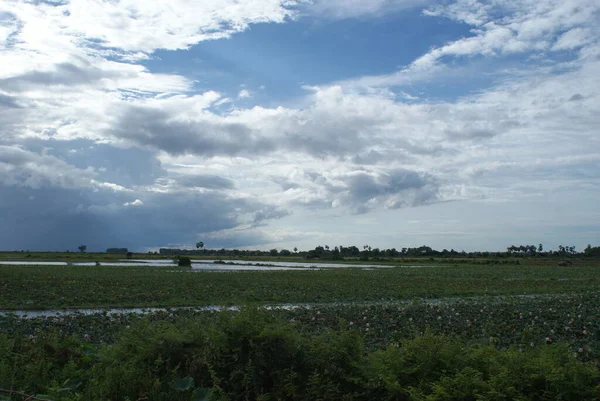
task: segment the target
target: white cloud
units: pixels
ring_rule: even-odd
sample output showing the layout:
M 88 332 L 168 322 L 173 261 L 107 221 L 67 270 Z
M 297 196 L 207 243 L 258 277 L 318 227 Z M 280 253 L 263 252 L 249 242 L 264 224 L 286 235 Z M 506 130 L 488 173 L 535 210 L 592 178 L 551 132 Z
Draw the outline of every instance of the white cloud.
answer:
M 575 28 L 566 32 L 559 37 L 556 42 L 552 48 L 552 50 L 558 51 L 559 50 L 569 50 L 581 47 L 586 45 L 592 41 L 594 37 L 594 34 L 592 30 L 588 28 Z
M 107 189 L 108 189 L 114 192 L 127 192 L 131 191 L 131 190 L 120 185 L 114 183 L 106 182 L 99 182 L 95 180 L 91 180 L 91 184 L 98 188 Z
M 129 207 L 138 207 L 144 205 L 144 203 L 139 199 L 137 199 L 131 202 L 128 202 L 124 203 L 124 206 Z
M 238 99 L 244 99 L 249 98 L 252 96 L 251 92 L 246 89 L 244 89 L 240 91 L 238 95 Z
M 600 52 L 600 31 L 597 27 L 600 10 L 600 3 L 592 0 L 530 0 L 518 1 L 490 0 L 460 0 L 428 8 L 422 13 L 426 16 L 442 17 L 472 26 L 471 35 L 435 47 L 400 70 L 389 74 L 359 77 L 342 82 L 343 86 L 367 87 L 409 86 L 414 83 L 445 79 L 452 79 L 455 74 L 464 77 L 480 71 L 469 71 L 467 66 L 459 63 L 458 67 L 452 63 L 458 59 L 469 61 L 479 56 L 498 59 L 507 56 L 518 54 L 541 53 L 546 62 L 553 62 L 554 52 L 568 50 L 577 50 L 580 59 L 596 57 Z
M 471 25 L 474 36 L 457 40 L 446 45 L 434 49 L 414 62 L 410 68 L 428 68 L 435 65 L 443 56 L 465 56 L 507 54 L 534 51 L 546 51 L 551 49 L 553 43 L 562 32 L 572 31 L 559 37 L 554 50 L 562 50 L 582 46 L 587 43 L 583 39 L 592 35 L 592 31 L 586 28 L 597 26 L 597 16 L 600 11 L 600 5 L 597 1 L 583 0 L 527 0 L 519 2 L 507 2 L 500 0 L 495 0 L 476 2 L 472 0 L 460 0 L 447 6 L 440 6 L 426 12 L 425 15 L 442 16 Z M 594 36 L 598 39 L 597 28 Z M 499 13 L 502 18 L 496 18 Z
M 294 16 L 293 1 L 269 0 L 209 0 L 193 1 L 175 0 L 167 3 L 159 1 L 122 0 L 111 2 L 92 0 L 73 0 L 55 4 L 47 3 L 33 4 L 18 0 L 8 0 L 2 7 L 2 11 L 14 16 L 24 24 L 17 39 L 25 47 L 32 45 L 42 47 L 61 45 L 67 48 L 74 44 L 87 47 L 89 52 L 96 54 L 102 51 L 97 48 L 121 50 L 127 52 L 152 52 L 157 49 L 173 50 L 186 48 L 200 41 L 227 37 L 237 32 L 247 29 L 250 24 L 270 22 L 282 22 Z M 125 36 L 123 30 L 128 32 Z
M 110 124 L 110 116 L 106 113 L 115 105 L 134 100 L 142 101 L 149 96 L 171 96 L 192 91 L 194 83 L 181 75 L 153 73 L 139 63 L 157 49 L 184 49 L 204 40 L 224 38 L 247 29 L 250 24 L 271 22 L 280 23 L 294 17 L 294 1 L 272 0 L 246 1 L 230 0 L 175 1 L 171 2 L 127 0 L 112 2 L 89 0 L 74 0 L 62 2 L 28 2 L 20 0 L 8 0 L 0 4 L 0 102 L 10 102 L 14 106 L 25 106 L 0 111 L 0 120 L 4 137 L 50 137 L 68 139 L 84 136 L 95 139 L 101 139 L 95 133 L 101 126 Z M 192 98 L 198 107 L 202 108 L 200 99 Z M 81 113 L 86 113 L 88 117 L 80 120 Z

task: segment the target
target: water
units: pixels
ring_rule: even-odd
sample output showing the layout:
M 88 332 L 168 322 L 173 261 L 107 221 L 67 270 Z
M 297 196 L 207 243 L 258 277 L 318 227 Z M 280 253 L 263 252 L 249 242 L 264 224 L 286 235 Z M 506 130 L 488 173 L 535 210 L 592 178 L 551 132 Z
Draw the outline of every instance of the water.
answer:
M 4 311 L 0 310 L 0 317 L 14 316 L 21 319 L 50 318 L 58 318 L 68 316 L 79 316 L 100 315 L 113 316 L 128 315 L 132 314 L 145 315 L 160 312 L 165 312 L 185 310 L 194 312 L 209 311 L 221 312 L 222 311 L 240 311 L 240 306 L 229 306 L 209 305 L 211 306 L 191 307 L 155 307 L 133 308 L 112 308 L 108 309 L 96 308 L 70 309 L 64 310 L 26 310 Z M 263 307 L 268 310 L 291 310 L 303 308 L 310 308 L 310 304 L 283 304 L 279 305 L 268 305 Z
M 398 265 L 394 266 L 390 265 L 374 264 L 344 264 L 309 262 L 263 261 L 227 260 L 213 260 L 192 260 L 192 271 L 295 271 L 329 269 L 343 268 L 366 269 L 371 270 L 397 267 L 410 268 L 437 267 L 426 265 Z M 117 261 L 101 262 L 97 265 L 95 261 L 91 262 L 68 262 L 46 261 L 6 261 L 0 260 L 0 265 L 61 266 L 92 266 L 115 267 L 177 267 L 177 264 L 171 259 L 121 259 Z M 224 263 L 214 263 L 216 261 Z
M 515 300 L 528 298 L 551 299 L 569 297 L 574 294 L 522 294 L 483 296 L 453 296 L 437 298 L 403 299 L 375 301 L 353 302 L 331 302 L 310 304 L 306 303 L 291 303 L 261 306 L 267 310 L 286 310 L 309 309 L 326 306 L 361 306 L 394 305 L 400 307 L 412 304 L 426 303 L 430 305 L 447 304 L 462 302 L 511 302 Z M 90 308 L 55 310 L 0 310 L 0 317 L 14 316 L 21 319 L 50 318 L 60 318 L 66 316 L 77 316 L 100 315 L 116 317 L 131 314 L 145 315 L 157 312 L 186 311 L 212 311 L 216 312 L 225 311 L 239 311 L 241 306 L 230 306 L 210 305 L 195 307 L 186 306 L 178 307 L 149 307 L 127 308 Z
M 8 261 L 0 260 L 0 265 L 13 265 L 48 266 L 97 266 L 96 262 L 68 262 L 46 261 Z M 141 261 L 133 261 L 123 262 L 119 261 L 109 262 L 99 262 L 99 266 L 126 267 L 139 267 L 148 266 L 152 267 L 169 266 L 178 266 L 169 259 L 168 261 L 154 261 L 154 263 L 149 263 Z
M 226 260 L 218 260 L 227 264 L 232 262 L 235 266 L 244 265 L 264 265 L 264 267 L 284 267 L 299 268 L 303 267 L 308 268 L 389 268 L 394 266 L 378 264 L 351 264 L 329 263 L 309 262 L 311 261 L 303 262 L 268 261 L 252 260 L 253 261 L 239 260 L 234 260 L 230 259 Z M 192 260 L 192 264 L 212 264 L 217 260 Z M 218 264 L 221 266 L 226 266 L 222 264 Z
M 299 271 L 316 270 L 320 270 L 320 268 L 304 267 L 296 267 L 274 266 L 266 266 L 234 265 L 212 264 L 204 263 L 192 263 L 192 271 Z

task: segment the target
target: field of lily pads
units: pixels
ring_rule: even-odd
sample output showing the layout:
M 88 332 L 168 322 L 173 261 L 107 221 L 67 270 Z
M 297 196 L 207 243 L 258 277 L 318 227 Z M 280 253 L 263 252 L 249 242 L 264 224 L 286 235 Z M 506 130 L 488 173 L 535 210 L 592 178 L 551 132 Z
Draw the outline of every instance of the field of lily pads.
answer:
M 260 303 L 313 303 L 385 301 L 456 296 L 545 294 L 578 293 L 584 291 L 594 291 L 600 289 L 600 277 L 597 266 L 588 264 L 584 266 L 561 267 L 555 266 L 449 266 L 414 268 L 391 268 L 377 269 L 341 268 L 310 271 L 252 271 L 222 272 L 194 271 L 169 267 L 107 267 L 85 266 L 0 266 L 0 310 L 13 309 L 41 309 L 99 307 L 117 307 L 188 306 Z

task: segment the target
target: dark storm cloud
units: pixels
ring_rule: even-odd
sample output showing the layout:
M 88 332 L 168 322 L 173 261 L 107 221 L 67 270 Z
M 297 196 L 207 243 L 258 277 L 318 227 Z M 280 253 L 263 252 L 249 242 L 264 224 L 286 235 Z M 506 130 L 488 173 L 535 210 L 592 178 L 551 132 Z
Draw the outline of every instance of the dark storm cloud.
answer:
M 57 188 L 31 188 L 0 185 L 0 224 L 2 228 L 0 232 L 0 250 L 19 250 L 23 249 L 40 250 L 60 250 L 73 249 L 82 244 L 98 244 L 101 240 L 110 243 L 120 240 L 111 230 L 110 223 L 92 214 L 78 212 L 78 206 L 90 202 L 77 190 L 69 190 Z
M 263 208 L 255 213 L 254 218 L 254 226 L 259 225 L 267 220 L 279 219 L 283 217 L 287 216 L 291 213 L 289 211 L 276 207 L 269 206 Z
M 103 250 L 109 247 L 127 247 L 133 249 L 163 246 L 170 244 L 191 244 L 206 234 L 235 228 L 240 225 L 239 217 L 241 213 L 251 214 L 268 210 L 267 206 L 258 202 L 232 198 L 217 192 L 164 194 L 152 193 L 115 193 L 111 191 L 100 191 L 48 188 L 36 189 L 3 185 L 0 189 L 0 225 L 0 249 L 5 250 L 29 249 L 34 250 L 74 250 L 78 245 L 85 244 L 89 250 Z M 230 238 L 232 244 L 243 247 L 242 240 Z M 142 200 L 138 205 L 133 204 L 135 199 Z M 223 239 L 222 246 L 228 246 Z M 123 206 L 127 201 L 131 206 Z
M 386 173 L 372 173 L 365 171 L 359 171 L 338 177 L 345 185 L 327 185 L 326 187 L 332 196 L 340 203 L 349 207 L 356 213 L 364 213 L 377 205 L 383 205 L 388 208 L 396 208 L 416 206 L 434 202 L 438 200 L 439 184 L 435 178 L 427 174 L 414 171 L 397 169 Z
M 304 177 L 310 181 L 310 185 L 298 186 L 309 190 L 306 197 L 292 200 L 290 204 L 309 208 L 324 209 L 342 206 L 347 208 L 354 213 L 365 213 L 372 209 L 382 207 L 390 209 L 418 206 L 439 201 L 439 191 L 441 184 L 439 179 L 427 173 L 403 169 L 396 169 L 385 172 L 362 169 L 357 171 L 336 175 L 328 175 L 308 170 L 304 172 Z
M 95 174 L 92 169 L 78 169 L 60 159 L 48 154 L 31 152 L 16 146 L 6 146 L 0 145 L 0 184 L 22 186 L 36 188 L 54 186 L 64 188 L 71 188 L 89 185 Z
M 223 155 L 254 154 L 261 154 L 273 150 L 274 144 L 268 140 L 257 136 L 247 127 L 241 124 L 182 121 L 174 121 L 169 113 L 162 110 L 144 107 L 130 107 L 122 114 L 109 133 L 117 137 L 130 140 L 141 146 L 151 146 L 174 155 L 193 154 L 208 156 Z
M 176 117 L 172 111 L 145 106 L 129 106 L 117 111 L 118 118 L 105 134 L 130 141 L 139 146 L 156 148 L 173 155 L 193 154 L 210 157 L 217 156 L 250 156 L 272 154 L 281 151 L 307 154 L 319 158 L 330 156 L 350 155 L 381 142 L 374 134 L 373 130 L 377 129 L 370 120 L 362 118 L 344 118 L 339 121 L 331 116 L 321 119 L 319 115 L 313 116 L 309 114 L 300 118 L 289 117 L 287 128 L 267 134 L 233 115 L 224 117 L 206 112 L 203 118 L 191 119 Z M 197 112 L 190 110 L 192 115 Z M 264 117 L 266 121 L 271 117 Z
M 79 169 L 85 169 L 91 167 L 96 171 L 98 181 L 108 182 L 127 187 L 145 185 L 150 185 L 160 178 L 165 177 L 167 173 L 156 158 L 156 152 L 133 147 L 127 148 L 120 148 L 105 144 L 98 144 L 90 140 L 80 139 L 69 141 L 30 139 L 21 142 L 26 148 L 35 152 L 43 152 L 56 157 Z
M 577 101 L 585 99 L 583 98 L 585 97 L 578 93 L 577 94 L 573 94 L 569 99 L 569 101 Z
M 226 191 L 234 188 L 234 182 L 226 178 L 213 175 L 176 176 L 171 178 L 178 184 L 165 192 L 151 190 L 153 185 L 164 176 L 170 179 L 152 152 L 140 149 L 122 149 L 94 143 L 87 140 L 63 141 L 27 140 L 28 150 L 18 146 L 0 146 L 0 222 L 2 229 L 0 236 L 0 249 L 12 250 L 16 249 L 57 250 L 74 249 L 83 242 L 91 250 L 102 250 L 109 247 L 120 246 L 134 249 L 191 243 L 203 235 L 236 228 L 242 223 L 263 224 L 268 220 L 281 218 L 289 212 L 249 199 L 236 198 Z M 245 240 L 229 237 L 233 244 L 241 244 Z M 203 188 L 203 192 L 187 191 L 187 187 Z M 221 239 L 219 244 L 224 244 L 228 239 Z
M 22 108 L 22 107 L 18 102 L 16 97 L 0 94 L 0 109 L 3 108 Z

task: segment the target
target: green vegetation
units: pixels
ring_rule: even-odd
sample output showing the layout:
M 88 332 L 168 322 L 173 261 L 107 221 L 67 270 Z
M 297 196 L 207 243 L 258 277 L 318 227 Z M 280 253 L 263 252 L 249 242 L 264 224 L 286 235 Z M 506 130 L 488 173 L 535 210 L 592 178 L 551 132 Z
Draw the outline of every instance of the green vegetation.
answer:
M 337 268 L 332 270 L 286 271 L 195 272 L 174 267 L 0 266 L 0 309 L 41 309 L 82 307 L 244 305 L 310 304 L 284 308 L 242 307 L 241 312 L 174 308 L 148 313 L 107 313 L 62 315 L 57 311 L 46 317 L 21 318 L 13 314 L 0 315 L 0 400 L 22 400 L 29 395 L 55 400 L 424 400 L 600 400 L 600 278 L 597 273 L 600 264 L 594 258 L 570 258 L 571 265 L 559 268 L 560 259 L 520 258 L 520 265 L 494 263 L 500 259 L 458 258 L 440 259 L 419 258 L 420 263 L 437 266 L 422 268 L 393 267 L 381 269 Z
M 191 267 L 192 265 L 192 261 L 189 257 L 185 256 L 181 256 L 177 258 L 177 265 L 180 267 Z
M 596 400 L 600 394 L 598 370 L 594 363 L 580 360 L 563 342 L 520 350 L 515 346 L 500 351 L 492 345 L 472 344 L 456 338 L 426 332 L 422 335 L 372 351 L 366 350 L 360 332 L 353 330 L 323 330 L 317 333 L 306 333 L 265 311 L 247 310 L 240 313 L 219 313 L 210 321 L 181 319 L 174 323 L 142 319 L 123 331 L 112 345 L 94 345 L 81 338 L 46 332 L 38 336 L 8 336 L 0 333 L 0 389 L 17 389 L 24 394 L 44 394 L 53 400 L 107 399 L 192 400 L 199 399 L 226 400 L 438 400 L 544 400 L 551 399 L 574 400 Z
M 599 290 L 600 277 L 594 264 L 569 267 L 547 266 L 526 267 L 520 266 L 503 266 L 483 267 L 477 266 L 414 268 L 398 268 L 367 270 L 357 268 L 313 271 L 243 271 L 227 273 L 182 271 L 169 267 L 25 266 L 0 266 L 0 309 L 30 309 L 137 306 L 192 306 L 217 304 L 354 302 L 459 296 L 564 293 Z

